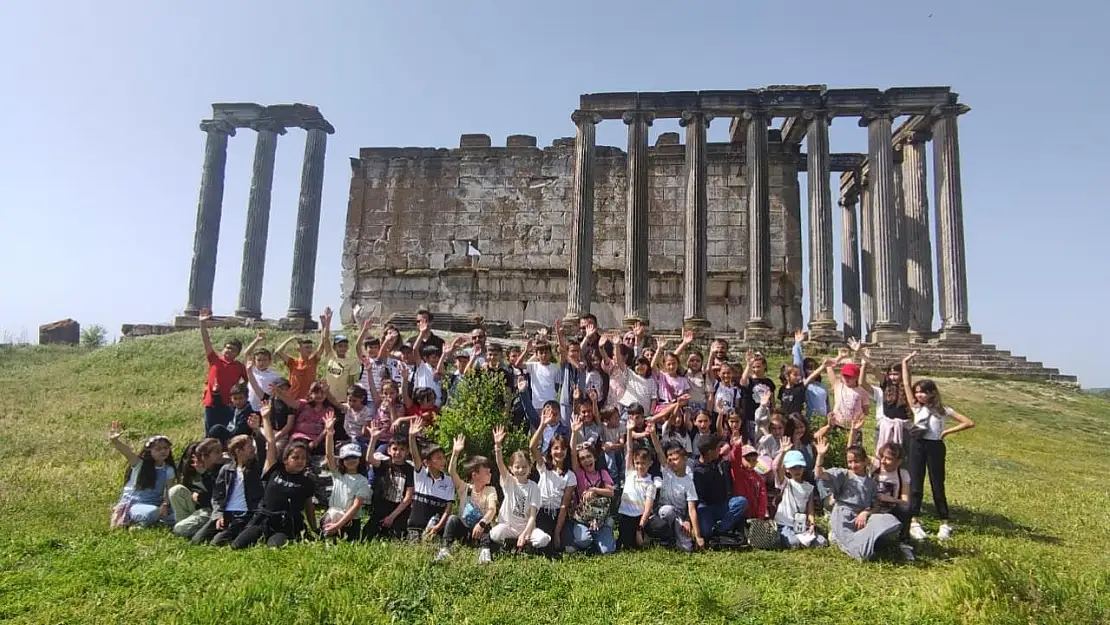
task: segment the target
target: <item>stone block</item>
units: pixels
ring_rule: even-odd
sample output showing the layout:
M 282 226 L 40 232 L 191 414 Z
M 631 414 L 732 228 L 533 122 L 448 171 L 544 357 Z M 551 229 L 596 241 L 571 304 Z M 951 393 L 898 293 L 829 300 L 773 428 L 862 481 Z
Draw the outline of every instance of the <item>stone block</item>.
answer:
M 80 341 L 80 323 L 68 318 L 39 326 L 39 345 L 55 344 L 72 345 L 79 345 Z
M 510 135 L 507 137 L 506 144 L 507 148 L 536 148 L 537 144 L 537 140 L 535 136 L 518 134 L 516 135 Z
M 460 142 L 459 147 L 464 149 L 467 148 L 487 148 L 491 147 L 491 140 L 489 135 L 485 134 L 463 134 L 460 138 Z

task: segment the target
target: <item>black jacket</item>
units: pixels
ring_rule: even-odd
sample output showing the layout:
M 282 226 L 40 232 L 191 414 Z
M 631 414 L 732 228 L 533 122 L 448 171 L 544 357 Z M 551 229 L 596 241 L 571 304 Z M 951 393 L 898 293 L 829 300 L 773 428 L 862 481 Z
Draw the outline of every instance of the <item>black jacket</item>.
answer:
M 244 478 L 245 497 L 248 510 L 253 511 L 257 510 L 263 497 L 264 487 L 261 478 L 265 463 L 266 454 L 265 440 L 257 434 L 254 438 L 258 452 L 252 464 L 248 465 L 244 472 Z M 215 479 L 211 492 L 212 519 L 222 518 L 229 494 L 238 476 L 237 466 L 234 460 L 224 464 L 220 469 Z
M 190 491 L 198 495 L 196 505 L 198 509 L 208 509 L 212 507 L 212 495 L 218 475 L 225 464 L 200 474 L 197 479 L 191 484 L 184 484 Z

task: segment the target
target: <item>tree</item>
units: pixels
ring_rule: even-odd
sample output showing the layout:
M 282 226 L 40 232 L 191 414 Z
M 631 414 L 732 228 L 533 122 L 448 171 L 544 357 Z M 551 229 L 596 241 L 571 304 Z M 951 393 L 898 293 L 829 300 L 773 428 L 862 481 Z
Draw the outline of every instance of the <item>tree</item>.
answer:
M 106 345 L 107 331 L 102 325 L 93 325 L 82 329 L 80 337 L 80 342 L 82 346 L 91 349 L 95 349 Z
M 522 428 L 512 426 L 507 408 L 505 380 L 501 375 L 472 371 L 459 380 L 449 396 L 449 400 L 436 420 L 436 441 L 442 447 L 449 450 L 455 437 L 459 434 L 465 434 L 467 442 L 466 455 L 481 455 L 492 458 L 493 448 L 492 429 L 498 425 L 506 428 L 507 434 L 503 451 L 507 456 L 517 449 L 528 450 L 528 435 Z

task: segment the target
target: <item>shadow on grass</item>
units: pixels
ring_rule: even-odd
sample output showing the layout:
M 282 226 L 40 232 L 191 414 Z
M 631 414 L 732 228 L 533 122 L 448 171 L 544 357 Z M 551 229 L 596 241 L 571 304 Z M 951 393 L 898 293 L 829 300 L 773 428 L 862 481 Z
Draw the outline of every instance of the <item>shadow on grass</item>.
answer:
M 963 507 L 955 506 L 950 508 L 951 519 L 959 528 L 967 528 L 979 534 L 1007 538 L 1020 538 L 1043 544 L 1058 545 L 1063 542 L 1059 537 L 1047 534 L 1037 529 L 1019 523 L 1002 514 L 981 512 Z

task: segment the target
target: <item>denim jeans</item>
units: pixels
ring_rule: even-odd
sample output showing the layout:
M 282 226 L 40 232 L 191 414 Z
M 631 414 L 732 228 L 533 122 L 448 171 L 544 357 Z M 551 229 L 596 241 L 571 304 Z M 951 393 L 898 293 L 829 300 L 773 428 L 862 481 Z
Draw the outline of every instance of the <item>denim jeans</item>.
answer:
M 592 531 L 584 524 L 574 521 L 569 521 L 564 525 L 562 545 L 575 547 L 579 551 L 586 551 L 596 544 L 597 550 L 601 555 L 614 553 L 616 549 L 612 519 L 608 519 L 597 531 Z
M 226 428 L 230 425 L 234 412 L 231 406 L 220 404 L 215 404 L 204 408 L 204 430 L 206 434 L 212 431 L 214 426 L 219 425 Z
M 699 503 L 697 507 L 699 527 L 702 536 L 707 538 L 713 535 L 715 527 L 718 533 L 730 532 L 742 521 L 744 513 L 748 506 L 748 502 L 744 497 L 735 496 L 730 498 L 725 502 L 710 504 Z

